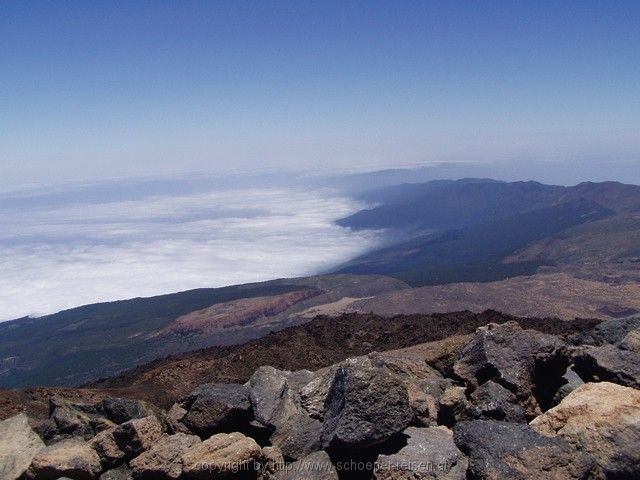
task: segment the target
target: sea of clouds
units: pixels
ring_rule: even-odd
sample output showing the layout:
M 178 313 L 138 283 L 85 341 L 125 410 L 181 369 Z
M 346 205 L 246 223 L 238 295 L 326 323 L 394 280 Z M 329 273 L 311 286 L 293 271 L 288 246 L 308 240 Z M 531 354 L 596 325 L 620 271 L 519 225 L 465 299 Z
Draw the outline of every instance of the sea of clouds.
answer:
M 95 195 L 102 187 L 88 187 L 68 193 L 59 188 L 54 194 L 35 191 L 0 195 L 0 321 L 28 315 L 41 315 L 89 303 L 161 294 L 201 287 L 213 287 L 285 277 L 309 275 L 326 270 L 374 247 L 380 241 L 376 232 L 353 232 L 332 223 L 364 206 L 325 188 L 299 188 L 280 186 L 227 188 L 209 190 L 201 185 L 194 191 L 141 194 L 133 183 L 128 186 L 124 195 Z

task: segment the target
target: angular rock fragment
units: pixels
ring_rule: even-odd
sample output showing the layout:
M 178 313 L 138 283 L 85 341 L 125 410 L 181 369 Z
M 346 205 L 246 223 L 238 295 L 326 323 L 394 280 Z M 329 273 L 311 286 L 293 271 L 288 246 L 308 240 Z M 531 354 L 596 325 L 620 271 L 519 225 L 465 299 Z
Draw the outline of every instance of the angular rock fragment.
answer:
M 28 422 L 28 417 L 23 413 L 17 415 L 0 422 L 0 479 L 7 480 L 12 480 L 17 479 L 26 471 L 35 455 L 46 446 L 41 439 L 31 428 Z
M 595 466 L 593 460 L 580 452 L 562 439 L 542 435 L 532 429 L 529 425 L 503 422 L 492 420 L 459 421 L 454 428 L 454 440 L 458 448 L 469 458 L 468 477 L 483 480 L 500 480 L 504 479 L 525 480 L 546 480 L 550 479 L 563 480 L 588 479 Z
M 120 425 L 114 429 L 113 434 L 116 444 L 125 454 L 128 459 L 136 456 L 148 449 L 162 436 L 163 430 L 162 426 L 154 416 L 144 417 L 145 418 L 131 420 Z
M 87 480 L 95 478 L 101 472 L 101 464 L 97 453 L 86 443 L 77 439 L 68 439 L 47 447 L 36 454 L 26 474 L 27 478 L 39 480 L 57 479 L 61 477 L 68 477 L 74 480 Z
M 215 433 L 234 431 L 244 429 L 251 419 L 251 407 L 248 388 L 244 385 L 236 384 L 207 384 L 201 386 L 189 395 L 185 402 L 187 412 L 180 421 L 191 431 L 205 439 Z
M 384 442 L 405 429 L 413 420 L 414 414 L 410 406 L 406 387 L 398 378 L 392 375 L 385 369 L 375 368 L 366 357 L 345 361 L 336 372 L 325 406 L 322 441 L 324 448 L 336 448 L 359 449 L 368 447 Z
M 99 457 L 102 465 L 105 468 L 115 467 L 123 463 L 126 458 L 126 454 L 118 445 L 114 437 L 114 429 L 109 430 L 98 433 L 88 444 L 95 450 Z
M 232 474 L 252 472 L 256 470 L 256 463 L 261 459 L 261 449 L 254 440 L 237 432 L 227 434 L 223 433 L 215 435 L 208 439 L 188 449 L 182 456 L 183 474 L 189 478 L 212 479 L 226 478 Z
M 623 350 L 615 346 L 607 344 L 599 347 L 591 346 L 586 346 L 580 347 L 574 351 L 573 356 L 576 371 L 583 380 L 587 381 L 605 381 L 635 388 L 640 388 L 640 354 L 629 350 Z
M 531 330 L 523 330 L 515 321 L 502 324 L 490 324 L 477 330 L 473 339 L 463 350 L 460 358 L 454 365 L 455 374 L 465 381 L 472 390 L 491 379 L 512 392 L 525 409 L 528 416 L 532 418 L 551 405 L 553 396 L 561 384 L 561 376 L 569 364 L 569 357 L 566 346 L 560 338 Z
M 471 395 L 466 410 L 458 417 L 461 419 L 491 419 L 509 422 L 526 423 L 526 417 L 524 408 L 518 404 L 516 396 L 504 387 L 493 381 L 488 381 L 478 387 Z
M 140 455 L 129 462 L 129 464 L 135 477 L 141 480 L 177 480 L 182 474 L 182 456 L 187 450 L 200 442 L 199 437 L 182 433 L 169 436 L 165 435 L 156 442 L 147 450 Z
M 411 480 L 434 479 L 461 480 L 466 479 L 467 459 L 456 446 L 453 440 L 453 433 L 445 427 L 418 428 L 411 427 L 403 432 L 407 437 L 407 445 L 401 449 L 398 453 L 390 455 L 380 455 L 377 460 L 374 475 L 374 480 Z

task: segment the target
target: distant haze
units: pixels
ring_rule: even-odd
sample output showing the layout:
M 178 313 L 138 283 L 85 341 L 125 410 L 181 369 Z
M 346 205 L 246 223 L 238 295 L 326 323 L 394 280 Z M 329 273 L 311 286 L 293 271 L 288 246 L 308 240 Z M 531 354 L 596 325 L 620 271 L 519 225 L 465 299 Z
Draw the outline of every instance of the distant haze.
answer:
M 0 189 L 36 183 L 164 174 L 249 172 L 261 169 L 370 169 L 438 163 L 496 163 L 508 166 L 522 178 L 542 179 L 552 183 L 603 178 L 632 181 L 624 172 L 640 171 L 640 3 L 636 1 L 436 2 L 413 1 L 243 2 L 41 2 L 10 0 L 0 2 L 0 62 L 2 69 L 0 96 Z M 569 175 L 549 179 L 555 170 Z

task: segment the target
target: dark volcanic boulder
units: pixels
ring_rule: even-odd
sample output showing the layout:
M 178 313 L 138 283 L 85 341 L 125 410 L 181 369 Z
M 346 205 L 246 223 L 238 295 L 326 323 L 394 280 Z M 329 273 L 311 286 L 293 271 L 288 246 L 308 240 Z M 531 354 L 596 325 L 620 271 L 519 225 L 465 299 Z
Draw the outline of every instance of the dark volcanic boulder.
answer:
M 509 423 L 492 420 L 461 421 L 454 427 L 454 439 L 457 447 L 469 457 L 468 477 L 481 480 L 500 480 L 504 479 L 525 480 L 546 480 L 550 479 L 565 480 L 588 479 L 594 468 L 594 461 L 589 457 L 581 453 L 564 440 L 539 434 L 526 424 Z
M 558 337 L 541 333 L 533 330 L 523 330 L 515 321 L 502 324 L 490 324 L 477 330 L 473 339 L 463 350 L 459 359 L 454 366 L 455 374 L 467 383 L 471 391 L 491 379 L 512 392 L 524 407 L 528 416 L 533 417 L 550 406 L 554 395 L 562 383 L 561 378 L 569 364 L 569 355 L 565 343 Z
M 406 386 L 386 369 L 374 367 L 367 357 L 346 360 L 336 372 L 325 405 L 322 442 L 324 448 L 336 448 L 359 449 L 372 446 L 384 442 L 405 429 L 410 424 L 414 417 L 409 401 Z
M 133 476 L 131 470 L 125 465 L 124 465 L 116 469 L 112 469 L 107 471 L 100 475 L 99 480 L 133 480 Z
M 203 438 L 207 438 L 215 433 L 245 430 L 252 417 L 251 412 L 251 405 L 249 399 L 249 391 L 247 386 L 238 384 L 207 384 L 199 387 L 182 402 L 187 412 L 181 421 L 189 430 Z
M 579 376 L 586 381 L 607 381 L 635 388 L 640 388 L 640 354 L 629 350 L 624 350 L 609 344 L 598 347 L 592 346 L 585 346 L 577 348 L 573 354 L 575 369 Z
M 587 453 L 596 459 L 601 478 L 640 478 L 640 391 L 608 382 L 584 384 L 572 392 L 558 405 L 535 419 L 531 423 L 532 428 L 545 435 L 557 435 L 571 444 L 579 450 Z
M 460 415 L 459 419 L 489 419 L 500 420 L 510 422 L 517 422 L 526 423 L 526 417 L 524 408 L 518 404 L 516 396 L 508 390 L 499 384 L 493 381 L 488 381 L 478 387 L 472 394 L 466 410 Z
M 403 432 L 407 437 L 407 445 L 397 453 L 389 455 L 380 455 L 377 460 L 374 475 L 374 480 L 408 480 L 435 479 L 462 480 L 466 479 L 467 459 L 455 445 L 451 431 L 445 427 L 439 427 L 419 428 L 411 427 Z

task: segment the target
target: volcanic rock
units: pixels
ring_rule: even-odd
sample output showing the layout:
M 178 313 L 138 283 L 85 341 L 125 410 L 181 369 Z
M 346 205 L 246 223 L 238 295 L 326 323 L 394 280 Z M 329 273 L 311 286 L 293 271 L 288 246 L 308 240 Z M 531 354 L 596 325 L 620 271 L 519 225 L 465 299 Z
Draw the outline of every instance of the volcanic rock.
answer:
M 27 416 L 23 413 L 17 415 L 0 422 L 0 479 L 5 480 L 12 480 L 17 479 L 26 471 L 35 455 L 46 446 L 38 435 L 33 431 L 29 425 Z
M 640 388 L 640 354 L 629 350 L 623 350 L 612 345 L 607 344 L 599 347 L 591 346 L 578 347 L 574 352 L 573 357 L 576 371 L 580 377 L 586 381 L 605 381 L 635 388 Z
M 608 478 L 640 478 L 640 391 L 608 382 L 584 384 L 572 392 L 557 406 L 531 421 L 531 427 L 542 434 L 559 436 L 580 450 L 586 452 L 595 458 L 602 476 Z
M 188 435 L 181 433 L 169 436 L 165 435 L 147 450 L 137 457 L 132 460 L 129 464 L 135 477 L 142 480 L 176 480 L 182 475 L 182 455 L 191 447 L 201 442 L 198 436 L 192 435 Z
M 39 480 L 57 479 L 61 477 L 67 477 L 77 480 L 87 480 L 95 478 L 101 471 L 100 459 L 97 454 L 87 443 L 77 439 L 67 439 L 47 447 L 35 455 L 26 474 L 27 478 Z
M 581 479 L 588 479 L 594 466 L 593 460 L 580 452 L 560 438 L 541 435 L 526 424 L 509 423 L 492 420 L 459 421 L 454 428 L 454 439 L 457 447 L 469 457 L 468 478 L 487 480 L 518 479 L 516 480 Z
M 374 480 L 410 480 L 433 479 L 462 480 L 466 479 L 467 459 L 455 445 L 452 432 L 444 426 L 439 427 L 421 428 L 410 427 L 403 432 L 407 437 L 407 445 L 396 454 L 379 456 L 374 474 Z

